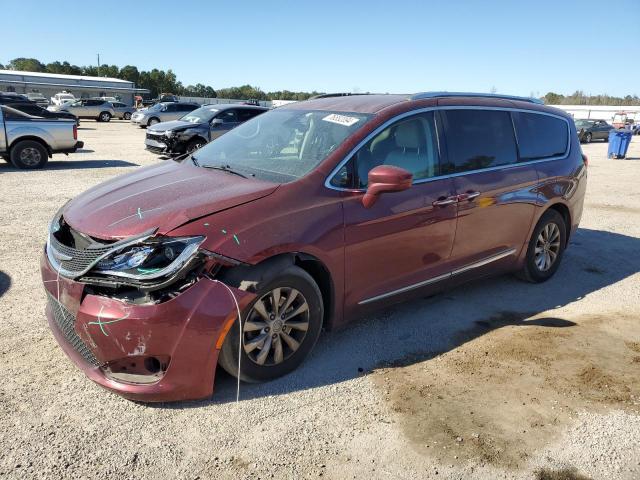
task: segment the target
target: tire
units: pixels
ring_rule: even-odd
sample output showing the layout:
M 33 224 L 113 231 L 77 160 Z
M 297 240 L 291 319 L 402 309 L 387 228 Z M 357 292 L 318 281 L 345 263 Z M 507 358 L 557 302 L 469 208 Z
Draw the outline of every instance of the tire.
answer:
M 129 121 L 131 118 L 131 113 L 127 112 L 125 112 L 123 116 L 123 119 Z
M 586 143 L 591 143 L 592 139 L 592 134 L 589 132 L 585 134 L 583 138 L 585 144 Z
M 240 379 L 246 382 L 259 382 L 272 380 L 289 373 L 298 367 L 312 350 L 320 334 L 324 312 L 321 292 L 312 277 L 299 267 L 290 266 L 272 276 L 268 276 L 256 286 L 256 299 L 242 312 L 243 344 L 240 366 Z M 235 323 L 229 330 L 219 355 L 219 364 L 230 374 L 238 378 L 239 327 Z M 277 289 L 280 308 L 286 307 L 289 314 L 303 308 L 306 301 L 307 309 L 289 319 L 289 323 L 281 321 L 282 317 L 273 316 L 273 297 L 272 292 Z M 281 347 L 279 360 L 277 359 L 279 342 Z M 287 307 L 287 301 L 292 298 L 291 305 Z M 263 365 L 259 364 L 262 357 Z M 264 315 L 271 320 L 265 320 Z M 290 327 L 295 323 L 296 327 Z
M 111 114 L 108 112 L 101 112 L 99 115 L 97 120 L 101 122 L 109 122 L 111 119 Z
M 540 283 L 544 282 L 553 276 L 559 267 L 566 246 L 567 234 L 567 227 L 564 218 L 560 213 L 553 209 L 549 209 L 542 216 L 538 222 L 534 230 L 528 245 L 525 261 L 523 268 L 518 274 L 520 278 L 532 283 Z M 546 264 L 547 260 L 551 260 L 550 266 Z M 542 252 L 537 253 L 536 250 L 542 248 Z M 545 259 L 545 249 L 548 253 Z M 549 240 L 545 241 L 545 237 Z
M 23 169 L 36 169 L 43 168 L 48 160 L 48 153 L 45 147 L 40 142 L 32 140 L 23 140 L 12 146 L 10 154 L 11 162 L 16 168 Z
M 186 149 L 186 153 L 190 153 L 196 150 L 197 150 L 208 143 L 204 140 L 199 138 L 197 139 L 191 140 L 188 144 Z
M 161 122 L 160 121 L 158 118 L 154 117 L 150 119 L 149 120 L 147 126 L 151 126 L 156 124 Z

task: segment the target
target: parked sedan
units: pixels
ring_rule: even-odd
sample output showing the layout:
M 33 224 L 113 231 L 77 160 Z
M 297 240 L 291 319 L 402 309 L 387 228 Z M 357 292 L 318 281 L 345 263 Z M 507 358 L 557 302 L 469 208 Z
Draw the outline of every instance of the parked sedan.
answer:
M 41 107 L 34 103 L 30 102 L 25 102 L 23 103 L 12 103 L 10 106 L 15 109 L 30 115 L 38 117 L 51 119 L 58 118 L 74 120 L 77 126 L 81 123 L 76 116 L 69 112 L 63 111 L 51 111 Z
M 57 111 L 64 111 L 69 112 L 79 118 L 91 118 L 103 122 L 108 122 L 116 115 L 113 105 L 109 102 L 97 99 L 82 99 L 59 106 Z
M 115 117 L 119 119 L 130 120 L 133 113 L 135 113 L 137 109 L 135 107 L 129 106 L 121 102 L 110 102 L 114 109 L 115 113 Z
M 137 110 L 131 117 L 131 122 L 143 128 L 149 126 L 159 123 L 178 119 L 190 112 L 200 107 L 200 105 L 195 103 L 162 102 L 154 105 L 146 109 Z
M 589 143 L 593 140 L 603 140 L 608 143 L 609 133 L 614 127 L 606 122 L 605 120 L 576 120 L 575 122 L 576 128 L 580 142 Z
M 147 149 L 155 153 L 169 155 L 175 155 L 193 151 L 248 120 L 267 111 L 269 108 L 245 105 L 231 104 L 220 104 L 216 105 L 207 105 L 193 111 L 178 120 L 156 124 L 150 127 L 147 131 L 145 143 Z

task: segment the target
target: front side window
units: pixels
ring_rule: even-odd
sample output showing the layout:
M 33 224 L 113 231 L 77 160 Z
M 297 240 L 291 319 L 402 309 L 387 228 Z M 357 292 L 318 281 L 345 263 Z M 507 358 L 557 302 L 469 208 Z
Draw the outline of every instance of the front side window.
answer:
M 379 165 L 393 165 L 404 169 L 412 173 L 414 181 L 433 177 L 440 174 L 440 169 L 437 138 L 433 112 L 429 112 L 398 121 L 385 129 L 369 141 L 353 156 L 349 162 L 338 171 L 331 181 L 332 185 L 342 188 L 368 188 L 368 172 Z
M 568 146 L 568 131 L 567 124 L 564 120 L 552 116 L 533 113 L 513 112 L 514 125 L 515 125 L 521 161 L 540 159 L 563 155 L 566 151 Z
M 232 109 L 230 109 L 222 112 L 216 116 L 216 118 L 222 120 L 223 123 L 233 123 L 237 122 L 237 118 L 236 111 Z
M 512 122 L 509 112 L 496 110 L 459 109 L 442 111 L 444 122 L 448 153 L 447 173 L 463 172 L 516 163 L 517 159 L 517 153 Z
M 195 153 L 195 163 L 203 167 L 214 167 L 227 166 L 246 175 L 261 179 L 282 183 L 293 181 L 307 174 L 341 145 L 344 141 L 365 124 L 372 115 L 356 113 L 290 109 L 277 109 L 257 116 L 233 129 L 205 146 Z

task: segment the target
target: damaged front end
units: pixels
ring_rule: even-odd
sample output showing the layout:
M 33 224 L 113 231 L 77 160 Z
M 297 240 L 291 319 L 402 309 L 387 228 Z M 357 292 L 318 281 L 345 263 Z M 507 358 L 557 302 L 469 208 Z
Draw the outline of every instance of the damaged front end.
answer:
M 179 146 L 180 143 L 176 132 L 172 130 L 162 131 L 157 131 L 148 129 L 146 133 L 145 142 L 145 148 L 153 153 L 161 155 L 171 155 L 178 154 Z
M 41 268 L 48 299 L 47 313 L 53 334 L 67 354 L 92 380 L 129 398 L 148 401 L 164 401 L 204 397 L 213 393 L 213 380 L 217 359 L 216 345 L 235 319 L 235 301 L 243 304 L 249 300 L 245 292 L 234 290 L 232 298 L 227 287 L 214 280 L 219 269 L 239 264 L 235 260 L 201 249 L 204 236 L 180 237 L 160 236 L 153 230 L 119 241 L 98 240 L 75 231 L 58 212 L 51 224 Z

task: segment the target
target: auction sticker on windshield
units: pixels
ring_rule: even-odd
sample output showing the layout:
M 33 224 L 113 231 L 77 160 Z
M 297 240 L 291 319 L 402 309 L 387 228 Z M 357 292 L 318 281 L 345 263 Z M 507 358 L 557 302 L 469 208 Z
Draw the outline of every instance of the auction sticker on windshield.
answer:
M 322 119 L 322 120 L 346 126 L 348 127 L 353 125 L 359 121 L 359 118 L 344 115 L 334 114 L 330 114 Z

